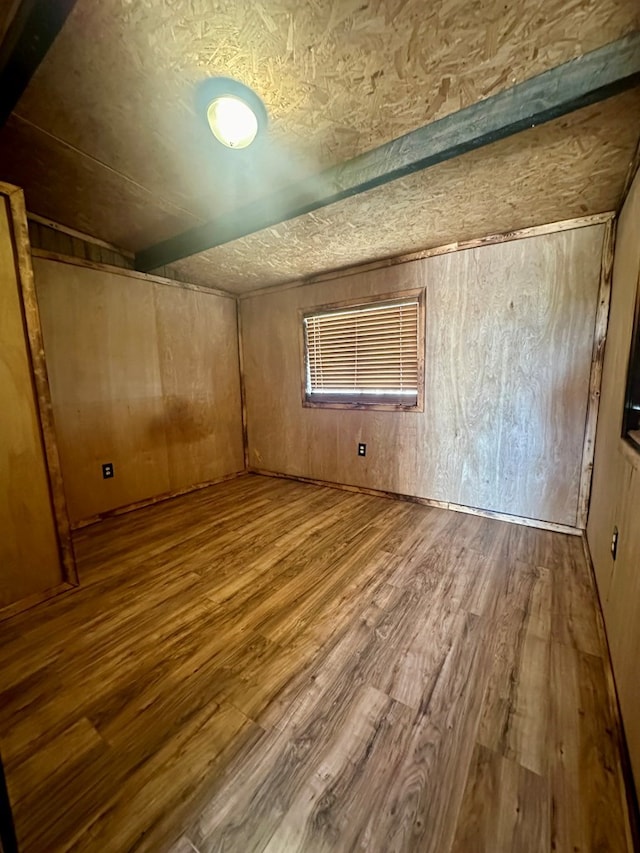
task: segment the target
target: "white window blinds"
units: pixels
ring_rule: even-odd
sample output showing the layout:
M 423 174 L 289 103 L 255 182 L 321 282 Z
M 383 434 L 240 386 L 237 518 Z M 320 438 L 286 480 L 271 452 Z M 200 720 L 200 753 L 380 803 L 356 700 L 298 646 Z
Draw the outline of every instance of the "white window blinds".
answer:
M 346 309 L 334 309 L 306 315 L 304 321 L 306 352 L 306 398 L 311 401 L 362 402 L 390 402 L 409 406 L 416 405 L 418 396 L 418 329 L 419 303 L 417 297 L 394 302 L 374 303 Z

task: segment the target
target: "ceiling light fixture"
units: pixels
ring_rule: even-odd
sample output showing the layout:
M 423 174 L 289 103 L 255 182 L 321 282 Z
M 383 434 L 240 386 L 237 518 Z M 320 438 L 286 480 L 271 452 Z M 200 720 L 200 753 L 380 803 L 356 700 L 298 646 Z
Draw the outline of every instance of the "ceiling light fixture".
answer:
M 212 101 L 207 110 L 207 119 L 214 136 L 223 144 L 230 148 L 244 148 L 251 144 L 257 135 L 258 127 L 257 117 L 249 105 L 235 96 L 221 96 Z
M 231 149 L 244 149 L 252 144 L 267 122 L 267 114 L 264 105 L 256 93 L 243 84 L 229 78 L 220 78 L 207 79 L 199 86 L 198 97 L 199 104 L 205 115 L 210 129 L 216 139 L 223 145 Z

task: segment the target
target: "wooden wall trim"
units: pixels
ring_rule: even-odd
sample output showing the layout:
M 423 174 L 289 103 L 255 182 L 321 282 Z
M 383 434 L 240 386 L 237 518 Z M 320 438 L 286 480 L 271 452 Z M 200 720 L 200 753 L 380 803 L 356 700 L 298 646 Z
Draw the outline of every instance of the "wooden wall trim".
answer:
M 457 242 L 410 253 L 343 268 L 339 268 L 302 279 L 252 290 L 238 296 L 240 300 L 262 295 L 303 287 L 406 263 L 456 252 L 559 232 L 611 222 L 616 214 L 612 211 L 544 224 Z
M 249 472 L 244 470 L 232 473 L 215 479 L 191 485 L 181 489 L 153 496 L 119 507 L 95 515 L 78 521 L 71 524 L 71 529 L 75 531 L 113 517 L 125 514 L 174 498 L 215 485 L 244 476 Z
M 33 257 L 81 267 L 98 271 L 106 272 L 138 280 L 196 291 L 217 296 L 235 300 L 237 296 L 229 292 L 164 277 L 116 266 L 110 265 L 39 249 L 33 249 L 31 253 Z
M 617 686 L 613 669 L 612 657 L 604 617 L 604 612 L 593 561 L 586 533 L 583 529 L 581 535 L 584 554 L 591 584 L 597 603 L 596 612 L 598 629 L 602 645 L 607 651 L 605 671 L 611 714 L 616 723 L 615 728 L 618 739 L 618 751 L 621 758 L 620 765 L 622 776 L 619 780 L 622 802 L 627 806 L 627 819 L 626 824 L 631 833 L 629 849 L 640 850 L 640 811 L 638 798 L 626 736 Z
M 246 396 L 244 361 L 244 351 L 242 331 L 242 320 L 239 300 L 236 297 L 237 338 L 238 346 L 238 364 L 240 385 L 241 407 L 241 414 L 243 438 L 244 466 L 248 472 L 249 464 L 248 424 L 247 419 Z
M 77 584 L 78 580 L 67 509 L 56 437 L 52 405 L 32 265 L 24 196 L 22 190 L 0 183 L 0 192 L 6 194 L 11 209 L 17 271 L 22 295 L 24 318 L 31 361 L 36 403 L 39 413 L 41 434 L 45 454 L 50 496 L 56 528 L 61 563 L 65 580 L 71 584 Z
M 80 240 L 86 243 L 90 243 L 117 253 L 132 260 L 134 257 L 134 253 L 96 237 L 61 224 L 55 221 L 31 212 L 27 212 L 27 220 L 40 224 L 57 231 Z
M 640 171 L 640 139 L 628 169 L 623 190 L 618 207 L 618 213 L 621 211 L 627 199 L 636 176 Z
M 522 517 L 458 504 L 446 501 L 440 501 L 432 499 L 364 487 L 285 474 L 257 468 L 249 467 L 249 473 L 307 483 L 314 485 L 324 486 L 340 490 L 405 501 L 477 516 L 571 535 L 581 536 L 583 531 L 571 526 Z
M 79 588 L 77 583 L 64 582 L 42 592 L 35 593 L 5 607 L 0 610 L 0 622 L 6 621 L 14 616 L 51 599 L 61 594 Z
M 595 450 L 596 433 L 601 394 L 602 375 L 609 317 L 615 240 L 615 220 L 609 220 L 605 227 L 602 256 L 598 302 L 594 332 L 594 337 L 588 401 L 585 429 L 576 525 L 583 531 L 586 527 L 589 507 Z

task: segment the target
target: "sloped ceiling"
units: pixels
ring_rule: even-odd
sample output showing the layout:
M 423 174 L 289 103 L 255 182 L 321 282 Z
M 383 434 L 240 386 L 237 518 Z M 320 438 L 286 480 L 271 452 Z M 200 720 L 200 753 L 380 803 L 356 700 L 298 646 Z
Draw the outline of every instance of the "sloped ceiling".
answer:
M 80 0 L 0 136 L 0 178 L 25 187 L 29 210 L 134 252 L 369 149 L 615 39 L 640 26 L 640 11 L 635 0 L 516 0 L 512 3 L 452 0 L 302 0 L 193 0 L 179 3 L 154 0 Z M 629 93 L 431 169 L 172 265 L 178 275 L 203 284 L 241 291 L 371 259 L 497 232 L 616 208 L 640 133 L 640 92 Z M 219 156 L 211 136 L 194 110 L 194 89 L 199 80 L 212 75 L 232 76 L 252 86 L 264 100 L 270 116 L 269 142 L 259 156 L 238 162 Z

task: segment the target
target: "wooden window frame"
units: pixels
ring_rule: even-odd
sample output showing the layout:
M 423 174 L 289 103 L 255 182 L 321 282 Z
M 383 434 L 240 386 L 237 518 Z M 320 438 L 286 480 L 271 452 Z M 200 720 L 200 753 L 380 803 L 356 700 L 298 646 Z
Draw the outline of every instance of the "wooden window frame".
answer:
M 640 275 L 636 284 L 634 319 L 629 355 L 625 388 L 624 407 L 622 423 L 622 437 L 636 452 L 640 454 L 640 415 L 631 416 L 632 404 L 640 402 L 640 400 L 632 400 L 632 387 L 635 382 L 640 382 Z M 635 424 L 630 423 L 632 416 L 634 421 L 638 421 L 638 426 L 634 429 Z
M 300 308 L 298 320 L 301 360 L 301 390 L 302 406 L 306 408 L 401 412 L 424 412 L 424 396 L 425 374 L 424 370 L 425 354 L 426 298 L 425 287 L 380 294 L 373 294 L 353 299 Z M 382 303 L 402 301 L 404 299 L 418 299 L 417 346 L 418 361 L 417 382 L 417 400 L 415 404 L 404 404 L 400 402 L 365 401 L 347 400 L 343 402 L 332 400 L 321 401 L 316 399 L 312 400 L 308 398 L 306 377 L 308 356 L 304 326 L 305 317 L 320 313 L 343 309 L 364 308 Z

